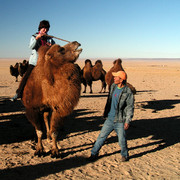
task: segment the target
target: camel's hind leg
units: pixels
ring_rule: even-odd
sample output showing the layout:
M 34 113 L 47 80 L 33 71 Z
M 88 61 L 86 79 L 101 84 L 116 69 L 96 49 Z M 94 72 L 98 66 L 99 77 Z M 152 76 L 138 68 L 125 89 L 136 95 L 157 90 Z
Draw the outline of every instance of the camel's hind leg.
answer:
M 42 137 L 43 133 L 42 128 L 42 119 L 39 112 L 32 109 L 26 109 L 26 115 L 28 119 L 32 124 L 35 128 L 38 139 L 38 142 L 36 148 L 35 155 L 42 156 L 40 155 L 44 155 L 44 149 L 42 143 Z
M 102 93 L 103 90 L 103 88 L 105 93 L 104 82 L 102 80 L 101 85 L 102 83 L 101 87 L 101 91 L 100 89 L 99 93 Z
M 102 92 L 104 88 L 104 92 L 103 93 L 107 92 L 106 91 L 106 87 L 105 76 L 102 75 L 100 79 L 101 81 L 101 91 L 98 93 L 102 93 Z
M 16 76 L 16 81 L 14 82 L 18 82 L 18 76 Z
M 92 84 L 90 84 L 90 93 L 93 93 L 92 88 Z
M 102 82 L 102 91 L 104 88 L 104 92 L 103 93 L 107 92 L 106 91 L 106 84 L 105 80 L 103 81 Z
M 63 120 L 60 116 L 59 112 L 55 111 L 53 111 L 51 116 L 50 125 L 50 133 L 52 140 L 52 145 L 51 156 L 54 157 L 59 157 L 59 151 L 57 145 L 57 141 L 58 131 L 59 127 L 63 126 Z
M 90 88 L 90 93 L 93 93 L 92 88 L 92 82 L 88 82 L 88 84 Z
M 87 84 L 84 84 L 84 89 L 83 93 L 86 93 L 86 90 Z

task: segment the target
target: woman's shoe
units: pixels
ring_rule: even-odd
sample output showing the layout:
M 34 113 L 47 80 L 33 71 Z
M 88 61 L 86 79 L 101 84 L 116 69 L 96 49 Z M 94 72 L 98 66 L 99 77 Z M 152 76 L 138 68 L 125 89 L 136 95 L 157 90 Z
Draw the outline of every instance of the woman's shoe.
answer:
M 91 154 L 91 156 L 87 158 L 87 162 L 88 161 L 92 162 L 97 160 L 98 158 L 98 154 L 94 155 Z
M 10 101 L 15 102 L 18 98 L 18 94 L 15 94 L 15 96 L 11 98 L 10 97 Z

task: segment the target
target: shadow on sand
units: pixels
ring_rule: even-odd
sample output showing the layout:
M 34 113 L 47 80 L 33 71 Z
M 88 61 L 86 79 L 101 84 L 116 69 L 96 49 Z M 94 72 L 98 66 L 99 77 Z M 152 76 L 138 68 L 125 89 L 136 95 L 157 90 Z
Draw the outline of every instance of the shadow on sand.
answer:
M 171 117 L 151 119 L 134 120 L 128 132 L 128 140 L 131 140 L 150 136 L 157 141 L 146 144 L 136 146 L 130 148 L 130 150 L 140 148 L 146 147 L 154 145 L 158 145 L 157 148 L 153 148 L 149 150 L 136 154 L 132 155 L 131 158 L 136 158 L 145 155 L 145 154 L 155 152 L 163 149 L 169 146 L 171 146 L 179 142 L 180 136 L 179 130 L 180 124 L 180 116 L 175 116 Z M 65 170 L 74 168 L 82 166 L 88 163 L 84 157 L 80 156 L 71 158 L 68 158 L 68 155 L 75 153 L 82 150 L 76 150 L 77 146 L 74 146 L 64 155 L 65 159 L 60 159 L 54 162 L 45 163 L 41 164 L 25 166 L 17 167 L 0 171 L 0 179 L 9 179 L 13 177 L 13 179 L 34 179 L 46 176 L 60 172 Z M 104 120 L 101 116 L 90 116 L 96 111 L 91 111 L 87 109 L 79 109 L 74 111 L 72 115 L 68 117 L 67 122 L 65 122 L 65 129 L 62 134 L 62 138 L 65 138 L 67 133 L 68 134 L 75 132 L 79 135 L 86 133 L 90 131 L 99 131 Z M 0 128 L 0 132 L 5 128 L 4 133 L 6 131 L 10 132 L 12 127 L 15 130 L 9 135 L 9 133 L 5 134 L 6 136 L 11 136 L 9 138 L 4 140 L 4 143 L 20 142 L 19 138 L 24 141 L 30 139 L 29 135 L 28 136 L 26 131 L 30 128 L 29 132 L 34 130 L 31 125 L 26 119 L 24 114 L 10 116 L 6 117 L 1 117 L 0 122 L 1 124 Z M 142 108 L 149 108 L 159 110 L 174 108 L 174 104 L 180 103 L 180 100 L 163 100 L 159 101 L 149 101 L 147 105 Z M 80 146 L 84 150 L 91 149 L 94 143 L 85 143 Z M 117 142 L 117 137 L 112 137 L 107 139 L 106 143 L 109 144 Z M 18 129 L 21 129 L 24 128 L 24 133 L 23 137 L 20 137 L 21 134 L 17 133 Z M 121 152 L 116 150 L 116 152 L 110 153 L 100 156 L 100 158 Z M 2 122 L 1 120 L 5 118 L 11 120 L 7 122 Z M 13 122 L 14 122 L 16 126 L 11 127 Z M 89 114 L 87 118 L 82 116 Z M 0 137 L 1 141 L 6 137 Z M 61 149 L 68 151 L 68 146 L 66 149 Z M 19 119 L 23 119 L 20 122 Z M 28 133 L 32 135 L 32 132 Z M 11 105 L 9 109 L 10 112 Z M 15 138 L 12 136 L 16 136 Z
M 20 100 L 18 100 L 15 102 L 11 102 L 9 99 L 9 97 L 0 97 L 0 113 L 7 113 L 20 112 L 24 110 L 24 106 L 22 104 Z
M 171 100 L 161 100 L 145 101 L 139 103 L 146 103 L 146 105 L 141 106 L 145 109 L 151 109 L 155 111 L 159 111 L 167 109 L 172 109 L 176 106 L 175 105 L 180 103 L 180 99 L 175 99 Z
M 94 98 L 107 97 L 108 95 L 108 93 L 101 93 L 97 94 L 85 94 L 81 95 L 81 98 Z

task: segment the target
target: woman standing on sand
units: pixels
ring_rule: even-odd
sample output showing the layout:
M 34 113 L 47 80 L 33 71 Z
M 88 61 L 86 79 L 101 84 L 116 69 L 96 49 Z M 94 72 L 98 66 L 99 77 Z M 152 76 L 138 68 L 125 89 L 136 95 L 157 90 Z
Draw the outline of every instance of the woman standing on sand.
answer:
M 49 21 L 45 20 L 42 20 L 39 25 L 38 29 L 38 33 L 33 34 L 30 40 L 29 48 L 32 49 L 32 52 L 29 59 L 29 65 L 27 70 L 21 81 L 19 86 L 16 92 L 15 96 L 10 99 L 12 101 L 16 101 L 17 99 L 22 97 L 23 91 L 26 84 L 27 80 L 31 73 L 34 67 L 36 66 L 38 58 L 38 50 L 40 46 L 44 46 L 45 45 L 50 46 L 56 43 L 55 42 L 51 37 L 46 36 L 48 31 L 49 31 L 50 26 Z

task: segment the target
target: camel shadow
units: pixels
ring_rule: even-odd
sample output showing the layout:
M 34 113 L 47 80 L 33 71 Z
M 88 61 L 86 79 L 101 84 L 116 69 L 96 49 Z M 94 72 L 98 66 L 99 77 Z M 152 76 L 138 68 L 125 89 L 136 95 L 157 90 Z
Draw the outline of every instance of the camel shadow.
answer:
M 149 137 L 156 141 L 140 145 L 136 145 L 129 148 L 130 151 L 136 149 L 157 145 L 156 147 L 148 148 L 148 150 L 144 150 L 143 152 L 137 153 L 131 156 L 131 159 L 135 158 L 140 157 L 146 154 L 155 152 L 178 143 L 180 138 L 179 130 L 180 124 L 180 116 L 174 116 L 170 117 L 149 119 L 134 120 L 132 123 L 130 128 L 127 132 L 128 136 L 128 140 L 132 140 Z M 92 148 L 93 143 L 85 143 L 81 145 L 69 148 L 61 149 L 64 158 L 56 161 L 41 164 L 22 166 L 13 168 L 9 168 L 4 170 L 0 170 L 0 179 L 11 179 L 9 178 L 22 179 L 26 178 L 29 179 L 35 179 L 53 174 L 70 169 L 79 167 L 90 163 L 86 161 L 85 157 L 79 156 L 72 157 L 68 158 L 69 154 L 73 155 L 77 152 L 80 152 Z M 93 116 L 93 114 L 97 112 L 89 109 L 77 109 L 70 115 L 65 123 L 64 137 L 61 138 L 66 138 L 66 135 L 76 131 L 76 134 L 70 137 L 84 134 L 90 132 L 95 131 L 99 131 L 105 119 L 101 116 Z M 16 131 L 13 131 L 8 142 L 11 143 L 16 141 L 19 142 L 18 140 L 22 134 L 16 133 L 17 129 L 22 130 L 21 123 L 24 128 L 25 125 L 24 134 L 24 140 L 31 138 L 27 134 L 26 130 L 32 126 L 26 119 L 24 114 L 20 114 L 16 115 L 11 115 L 8 117 L 2 117 L 13 121 L 19 124 L 14 127 Z M 147 106 L 142 107 L 144 108 L 158 109 L 163 110 L 163 108 L 173 108 L 173 104 L 179 103 L 179 100 L 160 100 L 161 103 L 165 102 L 167 104 L 162 108 L 158 108 L 153 106 L 155 105 Z M 105 143 L 111 145 L 111 143 L 117 142 L 117 136 L 109 137 Z M 106 156 L 110 156 L 114 154 L 119 153 L 121 151 L 116 151 L 112 153 L 108 153 L 99 157 L 102 158 Z M 7 128 L 12 125 L 8 122 L 0 122 L 5 123 Z M 12 136 L 19 136 L 19 137 L 12 140 Z M 30 129 L 30 134 L 31 136 L 34 129 Z M 10 133 L 11 128 L 6 130 Z M 82 149 L 77 150 L 78 147 L 82 147 Z M 67 151 L 64 154 L 63 151 Z
M 35 132 L 33 127 L 26 118 L 24 113 L 20 113 L 22 114 L 5 115 L 1 116 L 0 119 L 0 145 L 3 144 L 8 144 L 16 142 L 21 142 L 27 140 L 34 139 L 35 135 Z
M 34 131 L 34 129 L 25 116 L 24 107 L 21 102 L 22 101 L 11 102 L 8 97 L 0 97 L 0 114 L 1 112 L 0 121 L 0 145 L 3 144 L 8 144 L 16 142 L 19 142 L 31 139 L 35 136 Z
M 175 99 L 171 100 L 159 100 L 147 101 L 139 102 L 146 105 L 142 105 L 142 108 L 147 109 L 151 109 L 155 111 L 153 112 L 160 111 L 166 109 L 173 109 L 175 106 L 175 104 L 179 104 L 180 102 L 180 100 L 179 99 Z
M 103 124 L 105 119 L 101 116 L 98 116 L 92 115 L 98 111 L 94 111 L 87 109 L 77 109 L 79 110 L 74 110 L 72 114 L 68 116 L 64 122 L 64 124 L 63 131 L 59 131 L 58 140 L 59 140 L 65 139 L 68 134 L 68 137 L 70 137 L 82 135 L 88 133 L 88 132 L 97 131 L 101 129 L 101 125 Z M 77 133 L 74 135 L 69 136 L 70 133 Z
M 0 97 L 0 113 L 8 113 L 12 112 L 10 113 L 16 112 L 20 112 L 24 110 L 25 109 L 23 105 L 20 100 L 18 100 L 15 102 L 11 102 L 9 99 L 9 97 Z
M 93 94 L 85 95 L 81 95 L 81 98 L 94 98 L 107 97 L 108 95 L 108 93 L 100 93 L 98 94 Z
M 54 162 L 51 162 L 40 164 L 25 166 L 17 167 L 10 169 L 0 170 L 0 179 L 13 179 L 17 180 L 24 179 L 37 179 L 43 177 L 45 177 L 51 174 L 55 174 L 59 172 L 67 170 L 67 169 L 76 168 L 87 164 L 85 157 L 79 156 L 80 157 L 75 157 L 71 158 L 61 159 Z
M 14 105 L 10 102 L 2 104 L 0 104 L 5 106 L 5 111 L 2 111 L 2 108 L 1 110 L 3 114 L 0 117 L 0 145 L 3 144 L 7 144 L 29 140 L 33 140 L 37 141 L 37 138 L 34 127 L 32 125 L 28 120 L 25 115 L 24 108 L 20 101 L 17 101 Z M 67 135 L 72 132 L 72 127 L 74 127 L 74 130 L 77 131 L 82 134 L 87 133 L 87 132 L 88 131 L 84 132 L 82 127 L 85 126 L 87 127 L 87 123 L 83 124 L 83 123 L 78 126 L 76 124 L 75 115 L 76 117 L 78 111 L 78 116 L 83 116 L 87 115 L 89 116 L 83 120 L 88 121 L 89 119 L 93 119 L 88 115 L 94 113 L 97 111 L 87 111 L 87 109 L 82 109 L 76 111 L 65 120 L 65 126 L 61 129 L 59 129 L 59 133 L 58 140 L 62 140 L 62 139 L 66 138 Z M 43 139 L 47 138 L 46 137 L 46 130 L 44 125 L 43 127 L 43 131 L 44 131 L 43 135 Z M 94 116 L 94 120 L 96 121 L 99 117 Z M 81 121 L 81 118 L 79 118 L 79 121 Z M 70 119 L 70 121 L 67 120 Z
M 142 91 L 137 91 L 136 90 L 137 94 L 143 93 L 147 93 L 151 94 L 151 92 L 154 93 L 152 92 L 156 92 L 156 90 L 140 90 Z
M 159 145 L 155 148 L 152 148 L 142 152 L 132 155 L 131 159 L 143 156 L 143 155 L 155 152 L 163 149 L 174 144 L 179 142 L 180 136 L 179 134 L 180 116 L 171 117 L 152 119 L 146 119 L 133 121 L 132 125 L 128 133 L 128 140 L 146 137 L 152 135 L 152 139 L 156 139 L 157 141 L 141 145 L 139 145 L 129 148 L 130 151 L 136 149 L 155 145 Z M 9 169 L 1 170 L 0 173 L 0 179 L 9 179 L 15 177 L 18 179 L 22 179 L 26 178 L 31 179 L 35 179 L 47 176 L 51 174 L 55 174 L 59 172 L 64 171 L 68 169 L 77 168 L 81 166 L 85 165 L 89 163 L 84 156 L 78 156 L 67 158 L 67 156 L 82 150 L 75 150 L 70 152 L 66 152 L 64 155 L 66 158 L 51 162 L 40 164 L 32 165 L 17 167 Z M 117 142 L 117 137 L 112 137 L 107 139 L 106 144 L 110 144 L 116 142 Z M 85 147 L 84 151 L 92 147 L 93 143 L 84 144 L 80 147 Z M 115 151 L 115 152 L 102 155 L 99 158 L 107 157 L 120 152 L 121 151 Z M 75 145 L 74 149 L 78 147 Z M 64 150 L 66 149 L 62 149 L 62 151 Z

